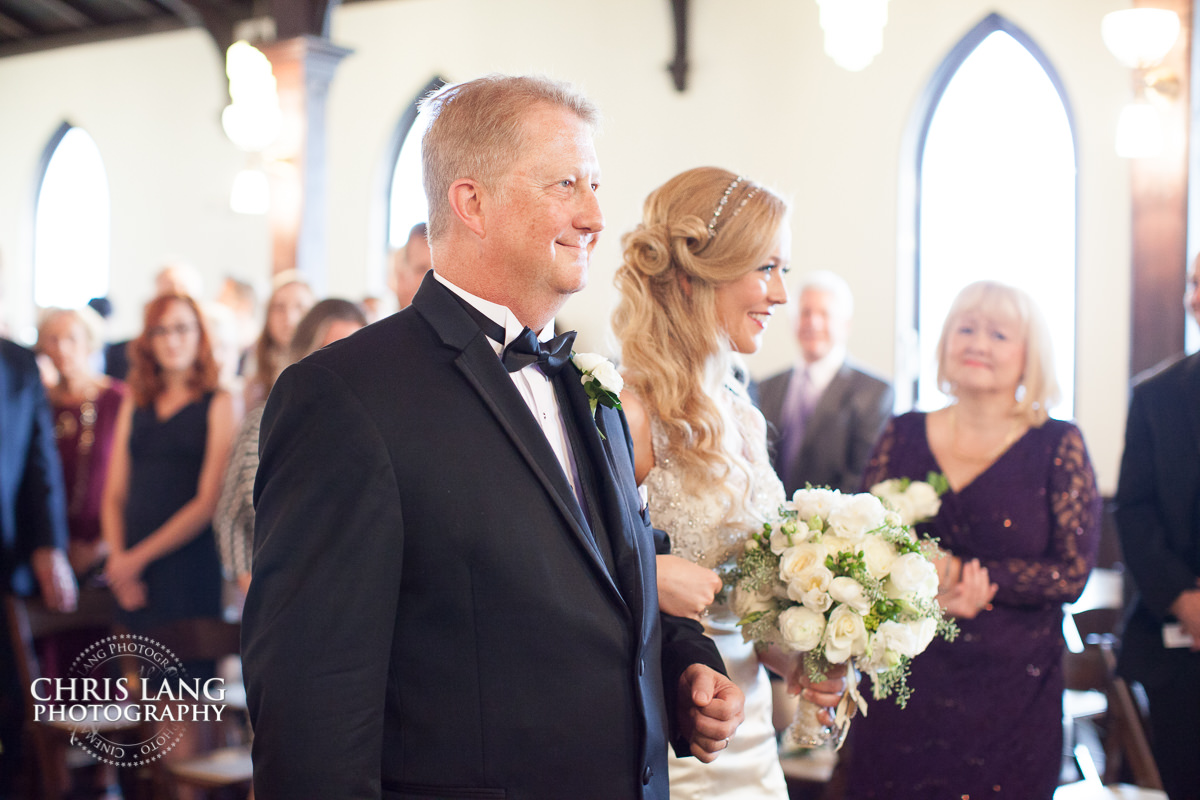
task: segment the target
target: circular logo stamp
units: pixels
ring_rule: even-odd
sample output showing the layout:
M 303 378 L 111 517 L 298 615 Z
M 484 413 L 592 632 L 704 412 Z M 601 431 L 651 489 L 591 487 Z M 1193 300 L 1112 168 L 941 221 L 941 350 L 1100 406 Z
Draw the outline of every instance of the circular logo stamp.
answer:
M 170 649 L 151 638 L 135 634 L 120 634 L 105 637 L 86 648 L 74 661 L 63 678 L 40 678 L 34 681 L 35 719 L 72 725 L 71 741 L 100 761 L 118 766 L 139 766 L 153 762 L 174 749 L 190 722 L 222 719 L 224 692 L 221 678 L 190 679 L 183 664 Z

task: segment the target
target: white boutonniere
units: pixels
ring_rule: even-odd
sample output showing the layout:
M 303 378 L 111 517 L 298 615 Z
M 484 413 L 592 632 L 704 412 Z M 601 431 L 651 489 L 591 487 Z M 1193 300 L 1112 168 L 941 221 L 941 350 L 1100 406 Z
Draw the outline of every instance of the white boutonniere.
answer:
M 597 406 L 602 405 L 617 410 L 621 410 L 621 405 L 619 395 L 623 387 L 623 380 L 613 364 L 607 359 L 597 354 L 572 352 L 571 357 L 572 364 L 581 372 L 581 382 L 589 399 L 589 407 L 595 420 Z

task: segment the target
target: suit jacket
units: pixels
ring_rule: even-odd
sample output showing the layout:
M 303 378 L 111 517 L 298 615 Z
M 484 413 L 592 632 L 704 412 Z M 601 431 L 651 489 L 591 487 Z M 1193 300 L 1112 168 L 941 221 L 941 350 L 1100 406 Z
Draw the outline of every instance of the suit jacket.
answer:
M 783 482 L 788 496 L 808 483 L 814 486 L 827 486 L 846 492 L 860 492 L 862 474 L 874 443 L 891 415 L 894 399 L 892 387 L 887 382 L 844 362 L 822 394 L 805 426 L 804 438 L 789 480 L 781 444 L 784 427 L 783 406 L 793 370 L 789 369 L 763 381 L 758 388 L 760 407 L 768 423 L 773 466 Z
M 65 497 L 61 467 L 55 440 L 52 414 L 33 353 L 8 340 L 0 339 L 0 576 L 4 590 L 10 589 L 22 594 L 34 593 L 36 586 L 29 568 L 29 559 L 35 549 L 48 546 L 65 548 L 67 540 Z
M 595 475 L 591 500 L 616 569 L 608 571 L 569 484 L 544 435 L 481 330 L 449 291 L 428 276 L 410 307 L 285 370 L 267 403 L 261 430 L 253 578 L 243 617 L 244 670 L 253 725 L 256 794 L 263 800 L 318 798 L 666 798 L 669 712 L 681 672 L 692 662 L 721 668 L 720 656 L 697 624 L 659 615 L 652 532 L 634 483 L 630 440 L 623 415 L 600 405 L 594 423 L 575 367 L 564 368 L 555 389 L 578 434 L 574 455 Z
M 1162 642 L 1162 624 L 1170 616 L 1169 607 L 1184 589 L 1194 588 L 1200 572 L 1200 354 L 1180 360 L 1135 385 L 1130 403 L 1116 499 L 1116 521 L 1126 564 L 1138 589 L 1128 610 L 1119 662 L 1121 673 L 1149 686 L 1171 680 L 1190 668 L 1193 681 L 1200 656 L 1185 649 L 1165 649 Z

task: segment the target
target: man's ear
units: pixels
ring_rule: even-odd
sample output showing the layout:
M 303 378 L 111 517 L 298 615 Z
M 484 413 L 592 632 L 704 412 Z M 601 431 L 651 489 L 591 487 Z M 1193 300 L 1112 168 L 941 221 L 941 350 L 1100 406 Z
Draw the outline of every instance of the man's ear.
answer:
M 482 188 L 478 182 L 470 178 L 463 178 L 453 182 L 448 191 L 448 199 L 454 214 L 463 224 L 480 238 L 485 238 L 486 230 L 483 207 Z

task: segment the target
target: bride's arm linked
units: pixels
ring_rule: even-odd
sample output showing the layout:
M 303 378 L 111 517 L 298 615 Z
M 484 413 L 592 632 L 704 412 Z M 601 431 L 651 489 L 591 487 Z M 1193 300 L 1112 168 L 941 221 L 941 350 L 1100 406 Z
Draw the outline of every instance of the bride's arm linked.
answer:
M 658 594 L 661 612 L 671 615 L 699 620 L 722 587 L 721 579 L 715 571 L 700 566 L 684 558 L 662 552 L 656 558 Z M 644 406 L 637 395 L 627 390 L 621 396 L 622 407 L 629 425 L 634 451 L 636 480 L 640 486 L 654 465 L 654 457 L 650 422 Z

